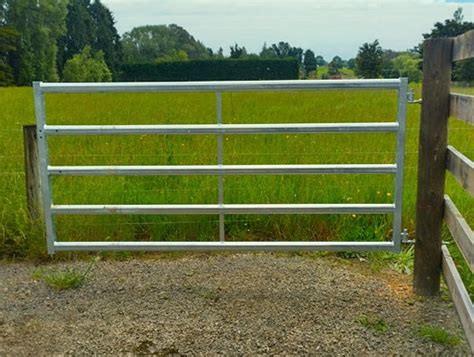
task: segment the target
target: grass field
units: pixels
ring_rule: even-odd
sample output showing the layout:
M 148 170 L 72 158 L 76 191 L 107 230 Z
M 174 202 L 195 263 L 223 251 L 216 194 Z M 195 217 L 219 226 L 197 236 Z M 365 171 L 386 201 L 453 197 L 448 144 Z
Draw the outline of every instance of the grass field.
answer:
M 223 118 L 225 123 L 252 123 L 394 121 L 396 113 L 396 95 L 394 91 L 350 92 L 327 92 L 273 93 L 227 93 L 223 95 Z M 140 94 L 46 95 L 48 123 L 54 124 L 102 124 L 215 123 L 215 96 L 211 93 L 192 94 Z M 300 135 L 260 135 L 224 136 L 225 164 L 393 163 L 395 159 L 395 134 L 304 134 Z M 0 179 L 1 185 L 0 256 L 45 256 L 45 245 L 39 224 L 30 222 L 25 211 L 22 136 L 22 125 L 35 123 L 31 88 L 0 88 Z M 123 137 L 53 137 L 50 141 L 51 162 L 56 165 L 216 164 L 216 136 L 155 136 L 143 135 Z M 231 203 L 383 203 L 393 201 L 393 175 L 315 175 L 311 176 L 254 176 L 226 177 L 225 182 L 225 203 Z M 53 180 L 54 203 L 218 203 L 217 177 L 62 177 Z M 226 217 L 226 234 L 228 240 L 390 240 L 391 217 L 382 215 L 368 216 L 351 215 L 343 216 L 230 216 Z M 218 240 L 218 216 L 70 216 L 57 218 L 58 240 Z M 408 109 L 404 209 L 404 226 L 413 234 L 420 105 L 410 105 Z M 474 128 L 452 118 L 450 122 L 449 142 L 472 159 L 474 152 Z M 452 177 L 447 178 L 447 190 L 470 224 L 474 223 L 474 200 L 457 185 Z

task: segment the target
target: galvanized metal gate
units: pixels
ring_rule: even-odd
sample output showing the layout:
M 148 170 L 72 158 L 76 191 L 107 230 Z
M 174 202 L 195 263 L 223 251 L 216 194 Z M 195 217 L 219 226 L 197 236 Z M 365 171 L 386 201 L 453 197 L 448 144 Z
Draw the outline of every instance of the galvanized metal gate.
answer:
M 160 251 L 183 250 L 330 250 L 334 251 L 351 250 L 386 250 L 399 252 L 401 243 L 402 198 L 407 94 L 407 78 L 395 79 L 365 80 L 314 80 L 256 81 L 129 83 L 49 83 L 35 82 L 33 86 L 37 123 L 44 219 L 46 230 L 48 252 L 75 250 L 156 250 Z M 222 118 L 222 92 L 251 91 L 362 90 L 372 90 L 387 89 L 398 90 L 398 111 L 396 121 L 392 122 L 257 124 L 224 124 Z M 49 93 L 100 93 L 134 92 L 216 92 L 216 124 L 190 125 L 48 125 L 46 120 L 44 94 Z M 338 164 L 316 165 L 224 165 L 223 154 L 223 135 L 242 134 L 313 133 L 388 133 L 397 135 L 396 164 Z M 181 134 L 185 135 L 216 134 L 218 139 L 217 154 L 218 160 L 217 165 L 189 166 L 49 166 L 48 137 L 58 135 L 133 135 L 137 134 Z M 395 174 L 394 202 L 388 204 L 225 204 L 223 175 L 273 175 L 277 174 L 292 175 L 333 174 Z M 219 179 L 219 201 L 215 204 L 192 204 L 173 205 L 164 204 L 130 205 L 57 205 L 53 203 L 50 176 L 101 176 L 105 175 L 217 175 Z M 293 242 L 273 241 L 261 242 L 225 241 L 224 230 L 224 214 L 393 214 L 393 239 L 388 242 L 328 242 L 306 241 Z M 91 242 L 62 242 L 57 240 L 54 222 L 55 215 L 108 215 L 113 214 L 167 214 L 202 214 L 219 215 L 219 229 L 220 241 L 198 242 L 113 242 L 109 241 Z

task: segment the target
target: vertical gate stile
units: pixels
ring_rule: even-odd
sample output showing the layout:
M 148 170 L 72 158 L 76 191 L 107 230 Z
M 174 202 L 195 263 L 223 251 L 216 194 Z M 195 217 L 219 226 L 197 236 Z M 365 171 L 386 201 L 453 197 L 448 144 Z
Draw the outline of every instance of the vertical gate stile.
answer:
M 401 249 L 402 217 L 403 191 L 404 164 L 406 133 L 406 120 L 407 102 L 408 82 L 408 78 L 400 78 L 400 87 L 398 91 L 398 104 L 397 121 L 399 125 L 397 133 L 396 162 L 395 187 L 394 197 L 395 209 L 393 220 L 393 231 L 394 251 L 398 253 Z
M 218 166 L 221 170 L 224 164 L 223 159 L 223 134 L 219 133 L 217 137 L 217 159 Z M 216 92 L 216 118 L 218 126 L 222 125 L 222 92 Z M 218 193 L 219 207 L 223 209 L 224 199 L 224 178 L 221 172 L 218 177 Z M 225 219 L 224 214 L 222 211 L 219 215 L 219 238 L 221 242 L 225 241 Z
M 35 112 L 37 124 L 37 134 L 38 142 L 39 160 L 40 182 L 42 194 L 44 221 L 46 232 L 48 254 L 54 254 L 55 250 L 54 244 L 56 240 L 56 236 L 54 222 L 51 210 L 52 202 L 51 184 L 48 169 L 49 160 L 47 135 L 45 132 L 46 120 L 44 95 L 41 89 L 41 82 L 34 82 L 33 84 L 35 108 Z

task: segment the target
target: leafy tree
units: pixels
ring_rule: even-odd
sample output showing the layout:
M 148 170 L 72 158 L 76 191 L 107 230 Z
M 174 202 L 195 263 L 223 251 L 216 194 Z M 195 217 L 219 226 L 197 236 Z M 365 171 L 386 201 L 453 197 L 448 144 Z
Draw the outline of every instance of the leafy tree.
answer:
M 115 27 L 115 20 L 110 10 L 99 1 L 101 0 L 95 0 L 90 6 L 90 11 L 93 21 L 95 29 L 95 35 L 94 40 L 92 43 L 92 49 L 103 52 L 105 61 L 115 77 L 118 73 L 122 61 L 122 44 L 120 40 L 120 37 Z
M 274 59 L 278 58 L 282 59 L 289 58 L 293 58 L 297 59 L 300 64 L 303 60 L 303 49 L 298 47 L 293 47 L 287 42 L 281 41 L 277 44 L 273 44 L 268 48 L 265 43 L 260 53 L 260 57 L 264 59 Z
M 347 68 L 353 70 L 355 67 L 355 60 L 356 59 L 352 58 L 348 60 L 347 63 Z
M 277 44 L 272 44 L 272 46 L 270 47 L 273 52 L 275 53 L 276 57 L 282 58 L 286 58 L 290 57 L 291 46 L 290 46 L 288 42 L 285 42 L 281 41 Z
M 464 21 L 463 11 L 462 8 L 458 8 L 454 13 L 452 19 L 445 20 L 444 23 L 439 22 L 435 23 L 433 28 L 430 33 L 423 34 L 424 39 L 434 38 L 453 37 L 460 35 L 470 30 L 474 29 L 474 22 L 468 22 Z M 474 81 L 474 59 L 470 59 L 462 62 L 457 62 L 454 67 L 453 74 L 453 79 L 457 81 Z M 420 45 L 414 49 L 422 54 L 422 45 Z
M 93 52 L 90 46 L 86 46 L 80 54 L 77 54 L 67 61 L 64 67 L 63 76 L 63 80 L 66 82 L 107 82 L 112 80 L 112 75 L 104 59 L 104 55 L 102 51 Z
M 297 59 L 300 64 L 303 62 L 303 49 L 299 47 L 292 47 L 289 52 L 289 53 L 288 57 Z
M 183 28 L 174 24 L 169 25 L 152 25 L 137 27 L 124 34 L 122 42 L 123 50 L 123 58 L 125 63 L 153 63 L 161 57 L 169 56 L 175 51 L 185 51 L 189 59 L 205 59 L 209 57 L 207 49 L 201 42 L 197 41 Z
M 338 75 L 343 67 L 343 63 L 342 59 L 338 56 L 335 56 L 328 65 L 328 74 L 331 76 Z
M 467 60 L 460 62 L 456 63 L 453 70 L 452 75 L 454 81 L 474 81 L 474 60 Z
M 76 54 L 81 52 L 84 47 L 93 43 L 96 33 L 96 29 L 90 11 L 90 0 L 69 0 L 68 7 L 68 11 L 66 19 L 66 32 L 58 39 L 58 63 L 59 71 L 62 72 L 65 62 Z
M 317 70 L 317 65 L 315 56 L 314 52 L 309 49 L 305 51 L 304 55 L 304 59 L 303 63 L 306 77 L 308 77 L 309 73 L 314 72 Z
M 221 48 L 220 46 L 217 52 L 216 57 L 219 59 L 223 59 L 224 57 L 222 46 Z
M 408 53 L 404 53 L 399 55 L 392 60 L 394 70 L 399 75 L 396 77 L 408 77 L 410 81 L 417 82 L 421 81 L 422 77 L 422 73 L 418 65 L 420 59 L 414 57 Z
M 402 54 L 406 54 L 406 52 L 400 52 L 387 49 L 388 50 L 383 50 L 382 63 L 382 77 L 385 78 L 398 78 L 400 77 L 400 73 L 394 66 L 393 60 L 398 56 Z
M 6 15 L 7 13 L 6 0 L 0 0 L 0 26 L 4 26 L 6 23 Z
M 58 63 L 59 71 L 62 72 L 65 62 L 75 54 L 80 53 L 83 48 L 88 45 L 92 47 L 95 51 L 103 51 L 106 63 L 112 71 L 115 77 L 117 75 L 122 57 L 120 38 L 115 27 L 115 22 L 110 11 L 98 0 L 93 3 L 89 0 L 69 0 L 68 7 L 68 12 L 66 20 L 66 31 L 61 37 L 58 42 Z
M 454 37 L 464 33 L 470 30 L 474 29 L 474 23 L 464 21 L 463 10 L 460 6 L 454 13 L 452 19 L 448 19 L 443 22 L 445 23 L 438 22 L 434 24 L 434 28 L 428 33 L 423 34 L 423 39 L 435 38 L 450 37 Z
M 323 56 L 319 55 L 317 56 L 316 57 L 316 62 L 317 66 L 323 66 L 327 65 L 327 63 L 324 59 Z
M 262 59 L 275 59 L 279 57 L 277 55 L 272 48 L 267 47 L 267 45 L 265 42 L 264 44 L 261 51 L 259 55 Z
M 67 0 L 6 0 L 5 5 L 6 12 L 5 17 L 7 24 L 12 27 L 21 34 L 18 44 L 18 49 L 14 53 L 10 55 L 10 62 L 14 70 L 17 84 L 22 85 L 29 85 L 32 81 L 37 80 L 58 81 L 58 75 L 56 66 L 57 46 L 56 44 L 58 39 L 65 31 L 65 19 L 67 11 Z
M 6 86 L 14 84 L 14 72 L 12 67 L 8 62 L 9 53 L 10 54 L 15 52 L 17 48 L 17 42 L 20 35 L 13 29 L 5 26 L 1 26 L 0 29 L 0 86 Z
M 247 51 L 245 47 L 239 47 L 237 43 L 233 46 L 230 46 L 230 57 L 235 59 L 240 58 L 246 57 L 247 55 Z
M 186 61 L 189 59 L 187 54 L 186 52 L 182 50 L 178 51 L 174 50 L 175 51 L 169 52 L 171 53 L 166 55 L 162 57 L 161 57 L 156 60 L 156 63 L 168 62 L 177 61 Z
M 356 63 L 355 71 L 358 76 L 364 78 L 377 78 L 382 77 L 383 51 L 377 39 L 372 43 L 364 43 L 359 49 L 359 51 L 355 61 Z

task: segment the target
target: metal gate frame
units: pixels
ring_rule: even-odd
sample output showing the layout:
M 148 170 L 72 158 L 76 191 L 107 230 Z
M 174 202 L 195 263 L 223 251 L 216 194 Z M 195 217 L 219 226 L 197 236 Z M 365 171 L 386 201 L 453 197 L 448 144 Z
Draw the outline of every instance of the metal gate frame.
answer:
M 187 82 L 87 83 L 33 83 L 40 163 L 40 172 L 44 221 L 46 229 L 48 254 L 53 254 L 57 251 L 130 250 L 176 251 L 181 250 L 239 250 L 284 251 L 294 250 L 361 251 L 385 250 L 399 253 L 401 244 L 403 177 L 405 142 L 405 128 L 408 79 L 356 80 L 310 80 Z M 256 124 L 224 124 L 222 118 L 222 92 L 261 91 L 359 90 L 372 90 L 389 89 L 398 90 L 398 110 L 396 122 Z M 114 93 L 118 92 L 216 92 L 216 124 L 188 125 L 47 125 L 46 120 L 44 93 Z M 241 134 L 322 133 L 383 133 L 397 133 L 396 164 L 338 164 L 316 165 L 223 165 L 223 135 Z M 217 134 L 217 165 L 165 166 L 49 166 L 48 137 L 60 135 L 133 135 L 137 134 L 183 134 L 188 135 Z M 395 174 L 394 202 L 389 204 L 224 204 L 224 175 L 275 175 L 291 175 L 324 174 Z M 197 204 L 99 205 L 53 205 L 50 176 L 104 176 L 108 175 L 133 176 L 158 175 L 217 175 L 219 179 L 219 204 Z M 224 228 L 224 214 L 394 214 L 392 241 L 371 242 L 265 241 L 254 242 L 244 241 L 225 241 Z M 157 214 L 202 214 L 219 215 L 219 231 L 220 241 L 193 242 L 151 242 L 127 241 L 61 242 L 56 239 L 54 215 L 68 215 Z

